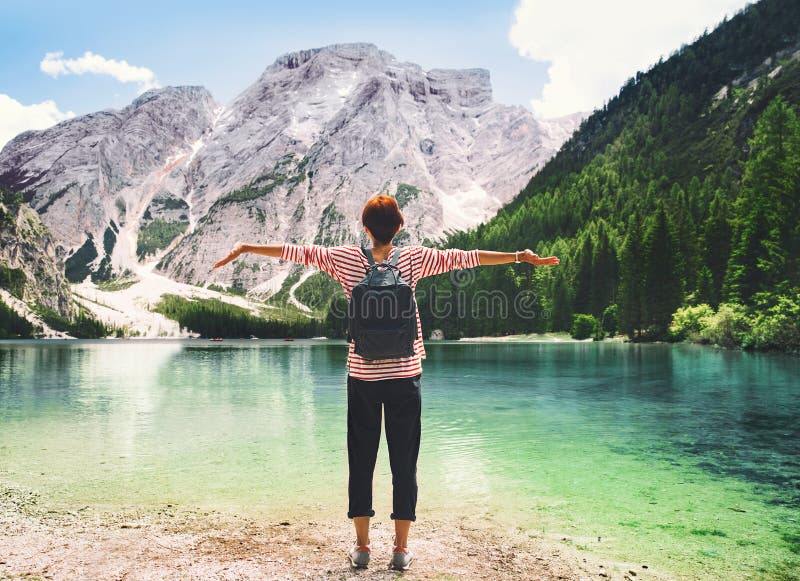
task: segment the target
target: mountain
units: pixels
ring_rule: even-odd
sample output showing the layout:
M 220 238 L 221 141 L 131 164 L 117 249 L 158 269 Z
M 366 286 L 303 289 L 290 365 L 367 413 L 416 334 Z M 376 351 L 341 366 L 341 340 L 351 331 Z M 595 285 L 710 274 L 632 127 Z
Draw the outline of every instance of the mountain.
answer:
M 468 301 L 490 289 L 514 298 L 524 291 L 536 297 L 535 316 L 511 311 L 510 316 L 443 320 L 424 307 L 423 326 L 443 329 L 447 336 L 574 329 L 574 315 L 591 316 L 612 332 L 620 330 L 633 339 L 676 339 L 673 316 L 689 320 L 685 329 L 712 342 L 800 350 L 800 175 L 800 125 L 797 120 L 800 103 L 800 4 L 793 0 L 763 0 L 747 7 L 645 72 L 636 72 L 603 108 L 595 111 L 511 203 L 485 224 L 449 236 L 442 245 L 466 248 L 532 249 L 542 256 L 554 254 L 562 258 L 558 268 L 481 269 L 464 299 Z M 449 289 L 449 281 L 433 281 L 440 288 Z
M 84 244 L 89 234 L 102 241 L 105 230 L 127 222 L 129 216 L 138 218 L 169 173 L 169 169 L 179 158 L 176 154 L 199 139 L 212 123 L 215 102 L 209 92 L 199 87 L 169 87 L 145 93 L 122 110 L 106 110 L 71 119 L 44 130 L 23 132 L 7 143 L 0 154 L 0 187 L 19 193 L 38 213 L 64 251 L 72 251 Z
M 383 191 L 397 197 L 407 218 L 406 240 L 432 239 L 483 221 L 514 197 L 580 124 L 581 114 L 548 121 L 537 120 L 526 108 L 493 103 L 488 70 L 424 70 L 414 64 L 402 62 L 371 44 L 343 44 L 282 55 L 256 81 L 224 108 L 203 87 L 171 87 L 147 91 L 122 111 L 107 110 L 68 120 L 49 129 L 19 134 L 0 151 L 0 187 L 21 194 L 51 230 L 71 281 L 82 281 L 89 275 L 96 282 L 155 263 L 155 271 L 177 281 L 201 285 L 211 283 L 274 293 L 288 276 L 289 266 L 255 258 L 212 273 L 209 266 L 237 239 L 264 242 L 289 241 L 327 243 L 359 240 L 359 210 L 369 196 Z
M 0 190 L 0 338 L 27 337 L 62 337 L 69 336 L 96 337 L 105 333 L 106 329 L 95 321 L 73 299 L 72 293 L 64 274 L 64 264 L 56 253 L 56 246 L 49 232 L 36 213 L 23 201 L 21 196 Z
M 64 316 L 70 316 L 74 308 L 71 299 L 69 287 L 64 276 L 64 265 L 56 256 L 55 244 L 46 228 L 39 219 L 38 215 L 17 196 L 5 194 L 0 200 L 0 276 L 2 287 L 12 296 L 26 303 L 38 304 Z

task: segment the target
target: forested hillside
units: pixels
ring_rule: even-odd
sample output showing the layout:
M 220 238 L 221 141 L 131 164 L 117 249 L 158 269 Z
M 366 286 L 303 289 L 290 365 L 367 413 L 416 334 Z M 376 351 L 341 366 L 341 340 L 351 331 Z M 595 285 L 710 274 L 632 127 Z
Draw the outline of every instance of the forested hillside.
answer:
M 585 120 L 570 140 L 516 198 L 488 223 L 450 236 L 444 246 L 506 250 L 530 248 L 542 256 L 558 255 L 562 264 L 554 268 L 508 265 L 478 269 L 467 282 L 440 275 L 420 286 L 418 298 L 426 334 L 439 327 L 447 337 L 588 328 L 596 336 L 622 331 L 634 340 L 690 338 L 718 343 L 771 348 L 800 349 L 800 123 L 800 3 L 793 0 L 765 0 L 750 6 L 644 73 L 639 72 L 622 87 L 618 95 Z M 442 316 L 434 297 L 460 297 L 466 316 Z M 515 308 L 514 297 L 528 303 L 535 294 L 537 308 Z M 489 295 L 507 297 L 507 310 Z

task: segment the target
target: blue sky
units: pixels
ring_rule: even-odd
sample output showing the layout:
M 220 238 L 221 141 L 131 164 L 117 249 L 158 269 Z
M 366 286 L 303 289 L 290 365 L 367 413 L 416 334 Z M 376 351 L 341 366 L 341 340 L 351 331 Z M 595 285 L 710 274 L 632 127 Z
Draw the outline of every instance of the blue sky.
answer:
M 63 59 L 79 59 L 87 50 L 106 59 L 148 69 L 161 85 L 204 85 L 220 103 L 227 103 L 250 84 L 279 54 L 339 42 L 372 42 L 401 60 L 419 63 L 424 68 L 489 68 L 496 102 L 526 106 L 545 117 L 601 106 L 629 76 L 695 36 L 746 3 L 742 0 L 674 0 L 670 5 L 647 0 L 608 0 L 604 4 L 579 0 L 519 0 L 366 2 L 352 1 L 285 2 L 230 0 L 223 2 L 138 0 L 130 3 L 1 0 L 0 5 L 0 146 L 17 131 L 77 114 L 126 106 L 142 89 L 142 83 L 123 82 L 107 74 L 46 74 L 40 66 L 47 53 L 60 52 Z M 609 40 L 628 37 L 628 30 L 642 28 L 642 33 L 621 44 Z
M 109 77 L 91 75 L 51 77 L 39 71 L 39 63 L 47 52 L 63 51 L 65 58 L 76 58 L 87 51 L 154 70 L 162 85 L 204 84 L 222 103 L 228 101 L 256 79 L 277 56 L 286 52 L 340 42 L 372 42 L 400 59 L 415 62 L 426 68 L 459 68 L 482 67 L 491 69 L 496 97 L 500 102 L 521 104 L 528 100 L 546 78 L 546 65 L 521 57 L 508 40 L 515 2 L 414 1 L 394 2 L 182 2 L 141 0 L 113 5 L 108 2 L 63 2 L 3 1 L 0 10 L 0 91 L 26 104 L 52 97 L 61 109 L 81 114 L 107 107 L 122 107 L 136 97 L 136 86 L 122 84 Z

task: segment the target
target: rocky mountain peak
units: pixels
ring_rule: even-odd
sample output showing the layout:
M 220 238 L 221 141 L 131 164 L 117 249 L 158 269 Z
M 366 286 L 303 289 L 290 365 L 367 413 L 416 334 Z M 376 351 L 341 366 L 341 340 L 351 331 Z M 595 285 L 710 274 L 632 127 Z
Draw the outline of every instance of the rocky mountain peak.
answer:
M 166 87 L 150 89 L 138 96 L 129 106 L 125 107 L 122 111 L 137 109 L 148 104 L 162 106 L 176 102 L 189 101 L 215 101 L 210 92 L 204 86 L 168 86 Z
M 291 52 L 278 57 L 271 68 L 277 68 L 296 69 L 315 57 L 330 62 L 339 61 L 339 64 L 349 62 L 352 66 L 356 66 L 364 61 L 380 62 L 395 59 L 392 55 L 379 49 L 376 45 L 369 43 L 344 43 L 340 44 L 333 44 L 321 47 Z

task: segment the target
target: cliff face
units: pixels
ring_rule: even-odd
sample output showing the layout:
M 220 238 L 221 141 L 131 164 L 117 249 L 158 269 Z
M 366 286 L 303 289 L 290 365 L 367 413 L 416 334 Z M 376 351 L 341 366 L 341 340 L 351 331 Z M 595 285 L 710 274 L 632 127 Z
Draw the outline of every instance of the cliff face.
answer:
M 0 288 L 4 289 L 14 297 L 28 304 L 40 304 L 67 317 L 73 312 L 74 306 L 71 300 L 69 287 L 64 275 L 64 265 L 56 254 L 56 246 L 47 229 L 33 210 L 23 203 L 18 203 L 14 196 L 0 193 L 0 256 Z
M 48 130 L 22 133 L 0 151 L 0 184 L 21 193 L 51 230 L 63 251 L 73 280 L 82 280 L 90 271 L 101 278 L 146 261 L 157 261 L 159 271 L 176 280 L 195 283 L 237 283 L 262 290 L 274 289 L 286 275 L 285 267 L 268 260 L 250 259 L 230 268 L 210 272 L 210 265 L 237 239 L 261 242 L 291 241 L 325 243 L 354 242 L 360 237 L 359 212 L 366 198 L 379 192 L 396 196 L 406 216 L 405 242 L 440 237 L 447 231 L 472 226 L 490 217 L 522 188 L 579 125 L 580 115 L 542 122 L 524 108 L 494 104 L 487 70 L 424 70 L 367 44 L 346 44 L 296 52 L 279 57 L 257 80 L 223 109 L 203 87 L 173 87 L 149 91 L 121 111 L 103 111 L 64 122 Z
M 134 260 L 139 222 L 154 198 L 173 196 L 167 192 L 183 192 L 186 188 L 182 174 L 169 175 L 170 171 L 210 126 L 216 104 L 208 91 L 200 87 L 170 87 L 146 92 L 122 110 L 105 110 L 69 120 L 42 131 L 27 131 L 14 138 L 0 151 L 0 187 L 20 193 L 49 229 L 64 256 L 79 252 L 78 259 L 91 258 L 72 271 L 85 275 L 92 271 L 108 270 L 112 260 L 118 268 L 126 267 Z

